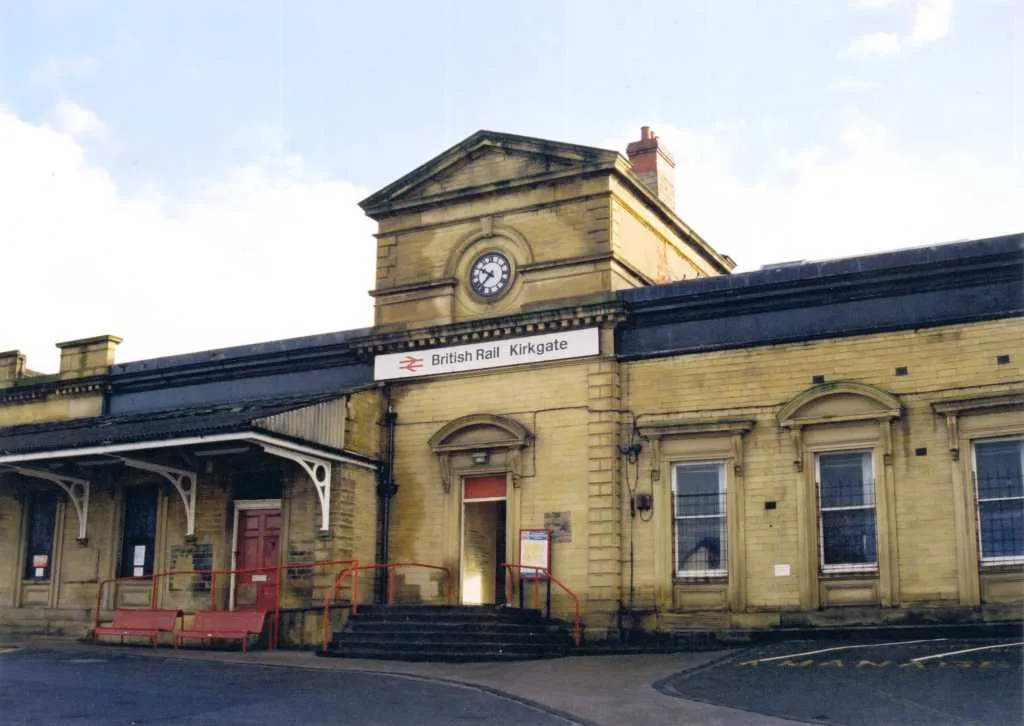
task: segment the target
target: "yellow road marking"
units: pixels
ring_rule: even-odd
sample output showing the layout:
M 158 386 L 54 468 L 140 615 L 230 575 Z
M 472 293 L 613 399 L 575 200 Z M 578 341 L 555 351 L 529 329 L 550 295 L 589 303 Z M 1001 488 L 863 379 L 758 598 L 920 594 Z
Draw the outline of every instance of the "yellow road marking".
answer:
M 967 653 L 993 649 L 1020 646 L 1024 646 L 1024 641 L 1017 643 L 1007 643 L 966 649 L 925 656 L 912 659 L 912 662 L 923 662 L 929 660 Z

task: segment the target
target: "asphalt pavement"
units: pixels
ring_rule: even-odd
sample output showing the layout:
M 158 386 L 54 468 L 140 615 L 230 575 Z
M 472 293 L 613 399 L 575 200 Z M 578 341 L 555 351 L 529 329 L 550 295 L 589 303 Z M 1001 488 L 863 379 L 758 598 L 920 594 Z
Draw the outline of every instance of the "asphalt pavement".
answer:
M 529 705 L 485 691 L 431 681 L 355 672 L 275 668 L 252 664 L 219 663 L 200 660 L 158 659 L 120 653 L 108 648 L 101 652 L 26 649 L 0 654 L 0 721 L 6 725 L 87 726 L 162 724 L 172 725 L 235 726 L 242 724 L 302 724 L 306 726 L 342 724 L 447 726 L 462 722 L 493 726 L 565 726 L 574 722 Z
M 722 661 L 675 676 L 659 684 L 663 691 L 679 696 L 748 711 L 813 723 L 842 724 L 846 726 L 936 726 L 944 724 L 1006 726 L 1024 723 L 1024 641 L 1005 638 L 991 639 L 908 638 L 855 644 L 832 641 L 787 642 L 743 650 Z
M 199 725 L 301 723 L 305 726 L 324 724 L 425 725 L 462 723 L 609 726 L 783 726 L 794 723 L 843 724 L 847 726 L 926 725 L 988 726 L 1022 724 L 1022 639 L 940 639 L 909 636 L 883 642 L 795 641 L 721 651 L 676 654 L 587 656 L 507 663 L 412 663 L 317 657 L 309 651 L 249 651 L 137 647 L 44 641 L 24 642 L 0 654 L 0 722 L 7 724 L 134 724 Z

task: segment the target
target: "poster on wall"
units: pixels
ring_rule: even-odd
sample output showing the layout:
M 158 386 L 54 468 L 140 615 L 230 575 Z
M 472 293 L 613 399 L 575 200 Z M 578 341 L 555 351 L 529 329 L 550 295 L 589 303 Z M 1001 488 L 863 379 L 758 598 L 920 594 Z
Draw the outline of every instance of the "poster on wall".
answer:
M 519 561 L 521 577 L 525 579 L 542 579 L 546 577 L 550 568 L 551 556 L 551 533 L 545 529 L 521 529 L 520 534 Z
M 544 520 L 545 528 L 552 532 L 552 542 L 572 543 L 571 513 L 568 510 L 563 512 L 548 512 L 544 514 Z

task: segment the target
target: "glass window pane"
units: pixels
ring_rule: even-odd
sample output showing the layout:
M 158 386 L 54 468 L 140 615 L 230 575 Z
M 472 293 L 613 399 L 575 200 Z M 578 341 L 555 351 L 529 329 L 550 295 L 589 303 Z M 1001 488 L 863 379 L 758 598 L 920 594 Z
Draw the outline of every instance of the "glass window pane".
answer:
M 152 575 L 155 549 L 156 517 L 158 488 L 148 487 L 130 487 L 125 489 L 125 508 L 121 558 L 119 573 L 120 577 L 136 577 Z
M 1003 441 L 979 442 L 975 444 L 975 449 L 978 496 L 982 499 L 1024 496 L 1024 473 L 1022 463 L 1024 452 L 1024 440 L 1007 440 Z
M 825 565 L 873 564 L 877 562 L 875 530 L 875 514 L 873 509 L 865 510 L 844 510 L 828 512 L 822 512 L 822 531 L 823 561 Z
M 871 454 L 867 452 L 844 452 L 819 455 L 818 459 L 820 482 L 821 507 L 826 508 L 851 506 L 874 505 L 874 490 L 871 466 Z
M 675 507 L 676 516 L 714 515 L 723 513 L 725 504 L 722 477 L 722 467 L 718 464 L 706 465 L 680 466 L 676 467 Z
M 983 502 L 979 502 L 979 516 L 981 528 L 982 558 L 1024 556 L 1024 500 L 1018 500 Z
M 36 492 L 31 496 L 26 547 L 26 556 L 24 576 L 27 579 L 49 579 L 52 564 L 52 547 L 56 518 L 57 494 L 49 492 Z
M 727 542 L 724 517 L 716 518 L 677 520 L 677 555 L 678 571 L 685 572 L 716 570 L 727 570 Z

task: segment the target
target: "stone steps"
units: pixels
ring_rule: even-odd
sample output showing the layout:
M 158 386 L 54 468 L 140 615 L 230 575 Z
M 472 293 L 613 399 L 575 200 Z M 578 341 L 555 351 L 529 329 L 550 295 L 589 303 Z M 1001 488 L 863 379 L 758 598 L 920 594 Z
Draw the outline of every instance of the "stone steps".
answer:
M 335 633 L 328 648 L 318 653 L 325 656 L 412 661 L 435 661 L 458 662 L 522 660 L 560 657 L 569 654 L 573 646 L 570 627 L 562 621 L 545 619 L 539 610 L 486 606 L 399 606 L 364 606 L 348 619 L 344 629 Z

